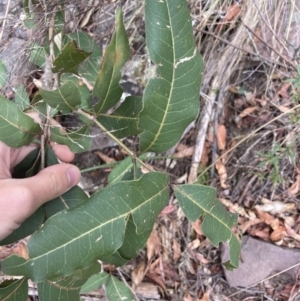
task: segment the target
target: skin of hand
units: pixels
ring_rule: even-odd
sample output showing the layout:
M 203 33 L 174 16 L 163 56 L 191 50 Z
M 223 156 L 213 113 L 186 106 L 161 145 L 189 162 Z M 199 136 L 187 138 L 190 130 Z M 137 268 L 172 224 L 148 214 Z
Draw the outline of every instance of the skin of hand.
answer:
M 54 165 L 46 168 L 41 171 L 35 176 L 23 179 L 12 179 L 12 169 L 19 163 L 32 151 L 37 147 L 35 145 L 31 145 L 17 149 L 10 148 L 0 141 L 0 241 L 16 229 L 44 203 L 64 193 L 77 184 L 80 180 L 80 171 L 76 166 L 65 163 Z M 71 162 L 74 158 L 74 154 L 70 151 L 68 147 L 63 145 L 53 144 L 52 148 L 57 157 L 64 162 Z

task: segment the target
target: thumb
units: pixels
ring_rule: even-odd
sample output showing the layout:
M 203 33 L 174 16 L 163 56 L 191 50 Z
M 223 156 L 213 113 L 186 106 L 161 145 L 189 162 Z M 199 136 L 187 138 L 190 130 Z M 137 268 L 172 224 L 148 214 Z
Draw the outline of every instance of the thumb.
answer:
M 31 215 L 44 203 L 64 193 L 79 182 L 80 178 L 80 171 L 76 166 L 69 164 L 57 164 L 43 170 L 36 175 L 32 177 L 24 179 L 8 179 L 0 180 L 0 241 L 14 230 L 18 228 L 23 221 Z
M 69 164 L 57 164 L 44 169 L 34 176 L 26 179 L 22 179 L 22 186 L 27 188 L 28 193 L 27 198 L 30 198 L 26 201 L 30 203 L 36 209 L 44 203 L 61 195 L 74 186 L 80 181 L 80 170 L 76 166 Z

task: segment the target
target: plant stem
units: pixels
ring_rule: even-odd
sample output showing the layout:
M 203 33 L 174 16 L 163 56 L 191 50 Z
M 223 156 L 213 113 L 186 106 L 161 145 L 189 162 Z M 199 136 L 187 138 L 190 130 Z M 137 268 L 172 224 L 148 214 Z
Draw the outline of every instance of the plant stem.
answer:
M 113 140 L 126 151 L 129 156 L 131 156 L 132 159 L 135 160 L 150 171 L 154 171 L 154 169 L 145 163 L 132 151 L 119 139 L 116 137 L 103 126 L 96 118 L 96 116 L 89 114 L 91 113 L 86 112 L 81 109 L 78 109 L 77 112 L 82 115 L 84 116 L 93 122 L 104 132 Z

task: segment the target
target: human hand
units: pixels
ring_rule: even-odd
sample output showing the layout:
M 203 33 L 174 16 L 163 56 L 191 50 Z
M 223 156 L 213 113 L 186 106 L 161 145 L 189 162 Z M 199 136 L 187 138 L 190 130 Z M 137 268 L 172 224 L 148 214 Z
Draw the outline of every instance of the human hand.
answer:
M 29 178 L 21 179 L 12 179 L 12 169 L 19 163 L 32 151 L 37 147 L 33 144 L 28 146 L 17 149 L 10 148 L 0 141 L 0 241 L 10 234 L 16 229 L 44 203 L 64 193 L 79 182 L 80 178 L 80 171 L 76 166 L 64 163 L 51 166 L 44 169 L 34 176 Z M 72 162 L 74 155 L 67 146 L 54 144 L 52 148 L 57 157 L 64 162 Z

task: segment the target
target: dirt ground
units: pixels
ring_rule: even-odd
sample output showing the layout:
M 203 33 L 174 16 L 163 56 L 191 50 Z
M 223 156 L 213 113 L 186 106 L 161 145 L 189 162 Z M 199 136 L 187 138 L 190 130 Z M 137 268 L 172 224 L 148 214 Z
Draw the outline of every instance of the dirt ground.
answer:
M 167 153 L 159 154 L 147 162 L 157 169 L 169 172 L 173 183 L 186 183 L 195 181 L 215 188 L 219 198 L 229 211 L 239 213 L 239 228 L 244 238 L 255 238 L 254 244 L 241 251 L 241 264 L 246 267 L 231 274 L 222 268 L 227 247 L 214 248 L 200 230 L 201 220 L 192 225 L 184 217 L 175 198 L 171 193 L 169 204 L 158 218 L 154 230 L 141 254 L 120 270 L 123 276 L 132 286 L 141 300 L 204 301 L 264 300 L 285 301 L 300 300 L 299 268 L 288 269 L 293 265 L 288 259 L 294 258 L 293 264 L 300 263 L 300 240 L 299 193 L 300 189 L 299 132 L 300 121 L 299 102 L 300 69 L 298 65 L 300 41 L 300 0 L 252 0 L 244 1 L 222 0 L 188 0 L 197 46 L 204 59 L 205 67 L 200 95 L 201 111 L 198 120 L 189 127 L 178 145 Z M 70 14 L 68 30 L 84 29 L 105 49 L 113 32 L 115 8 L 119 5 L 123 7 L 125 24 L 131 45 L 132 61 L 126 65 L 122 84 L 126 93 L 141 95 L 149 77 L 149 65 L 145 43 L 143 8 L 144 1 L 132 0 L 112 1 L 90 1 L 93 5 L 87 7 L 84 1 L 72 1 L 77 10 L 75 15 Z M 19 1 L 1 1 L 0 13 L 3 17 L 0 44 L 0 57 L 7 62 L 11 77 L 10 85 L 2 89 L 4 94 L 13 98 L 13 88 L 20 82 L 27 84 L 29 93 L 34 93 L 41 73 L 24 58 L 21 65 L 13 64 L 10 48 L 19 49 L 26 55 L 25 43 L 32 42 L 33 35 L 23 28 L 19 19 L 22 10 Z M 83 172 L 82 186 L 90 193 L 105 185 L 109 173 L 116 162 L 125 159 L 121 149 L 103 135 L 94 142 L 90 151 L 76 156 L 75 163 Z M 63 126 L 72 127 L 77 121 L 76 116 L 66 116 L 61 119 Z M 134 147 L 138 141 L 134 138 L 123 141 L 129 146 Z M 93 294 L 93 300 L 101 300 L 101 290 Z M 107 270 L 120 273 L 111 266 L 106 266 Z M 11 3 L 9 13 L 5 13 L 7 3 Z M 279 255 L 269 261 L 270 253 Z M 194 164 L 201 158 L 201 165 Z

